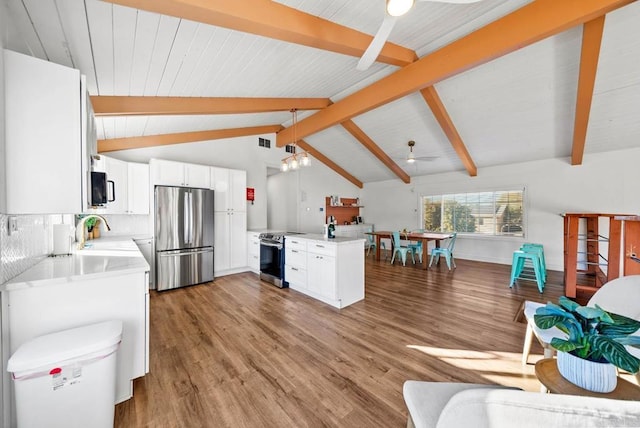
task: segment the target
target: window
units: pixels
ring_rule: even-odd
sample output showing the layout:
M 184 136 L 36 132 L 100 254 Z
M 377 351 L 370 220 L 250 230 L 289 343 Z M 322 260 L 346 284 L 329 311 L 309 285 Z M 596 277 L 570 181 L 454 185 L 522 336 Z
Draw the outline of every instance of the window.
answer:
M 508 236 L 524 236 L 523 212 L 523 190 L 452 194 L 428 196 L 422 196 L 423 217 L 422 222 L 425 229 L 431 231 L 468 233 L 485 235 Z

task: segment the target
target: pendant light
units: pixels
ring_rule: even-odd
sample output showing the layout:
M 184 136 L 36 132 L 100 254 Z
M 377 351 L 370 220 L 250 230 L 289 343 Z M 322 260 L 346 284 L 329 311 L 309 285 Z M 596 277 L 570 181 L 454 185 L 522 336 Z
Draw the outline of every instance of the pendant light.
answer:
M 308 153 L 305 151 L 299 154 L 297 152 L 297 140 L 296 135 L 298 118 L 297 120 L 297 109 L 293 108 L 291 111 L 292 115 L 293 139 L 292 143 L 289 145 L 293 147 L 293 153 L 289 156 L 283 159 L 281 165 L 281 171 L 286 172 L 292 170 L 296 170 L 300 168 L 300 166 L 305 166 L 305 167 L 310 165 L 310 159 Z

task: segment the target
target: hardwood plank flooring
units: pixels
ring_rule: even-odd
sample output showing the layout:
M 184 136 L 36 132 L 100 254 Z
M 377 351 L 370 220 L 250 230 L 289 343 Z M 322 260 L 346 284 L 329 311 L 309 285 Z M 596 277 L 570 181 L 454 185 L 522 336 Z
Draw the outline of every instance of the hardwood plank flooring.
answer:
M 366 263 L 366 299 L 340 311 L 292 290 L 276 288 L 259 280 L 257 274 L 247 273 L 218 278 L 212 283 L 151 294 L 150 374 L 134 381 L 134 398 L 116 406 L 115 427 L 404 427 L 407 415 L 401 392 L 404 380 L 452 381 L 503 384 L 537 392 L 540 386 L 534 375 L 533 363 L 541 357 L 542 349 L 534 343 L 529 365 L 522 367 L 520 361 L 525 324 L 517 319 L 523 300 L 554 301 L 563 293 L 561 272 L 550 272 L 544 294 L 540 295 L 534 282 L 522 281 L 509 290 L 510 266 L 458 260 L 458 268 L 450 273 L 444 264 L 426 272 L 418 265 L 390 265 L 388 261 L 374 261 L 368 256 Z

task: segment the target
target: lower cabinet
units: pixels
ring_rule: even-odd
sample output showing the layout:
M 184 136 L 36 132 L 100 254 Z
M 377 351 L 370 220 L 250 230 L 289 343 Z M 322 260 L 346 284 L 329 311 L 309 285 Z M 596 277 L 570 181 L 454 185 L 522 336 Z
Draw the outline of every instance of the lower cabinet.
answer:
M 326 239 L 307 239 L 296 236 L 297 245 L 293 246 L 285 239 L 285 279 L 289 284 L 290 288 L 301 292 L 338 308 L 342 308 L 364 299 L 364 239 L 337 238 L 330 241 Z
M 246 269 L 247 263 L 246 213 L 247 212 L 214 212 L 214 275 L 219 276 L 227 274 L 236 273 Z
M 13 354 L 22 344 L 38 336 L 107 320 L 121 320 L 123 324 L 122 340 L 117 353 L 116 396 L 116 404 L 129 399 L 133 394 L 133 379 L 143 376 L 149 371 L 148 360 L 149 327 L 148 272 L 135 272 L 127 274 L 107 275 L 84 280 L 70 281 L 51 280 L 51 284 L 2 292 L 2 312 L 7 314 L 9 346 L 9 355 Z
M 260 233 L 256 232 L 247 232 L 247 265 L 252 272 L 259 274 L 260 270 L 260 241 L 259 237 Z

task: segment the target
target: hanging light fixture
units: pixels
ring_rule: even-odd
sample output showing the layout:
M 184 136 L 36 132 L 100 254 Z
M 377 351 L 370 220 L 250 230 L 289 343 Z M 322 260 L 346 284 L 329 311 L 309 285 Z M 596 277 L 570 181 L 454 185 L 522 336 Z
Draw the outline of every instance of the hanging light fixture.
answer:
M 299 154 L 297 152 L 297 138 L 296 134 L 297 128 L 297 109 L 293 108 L 295 109 L 291 109 L 293 126 L 293 140 L 290 145 L 293 149 L 293 153 L 289 156 L 283 159 L 281 165 L 281 171 L 286 172 L 292 170 L 296 170 L 300 168 L 300 166 L 310 166 L 310 159 L 308 153 L 305 151 Z

